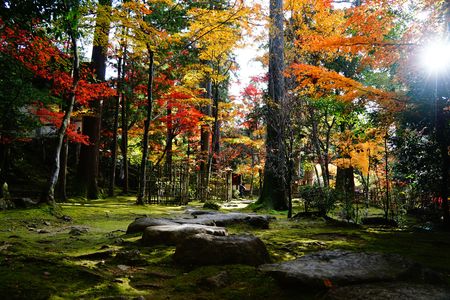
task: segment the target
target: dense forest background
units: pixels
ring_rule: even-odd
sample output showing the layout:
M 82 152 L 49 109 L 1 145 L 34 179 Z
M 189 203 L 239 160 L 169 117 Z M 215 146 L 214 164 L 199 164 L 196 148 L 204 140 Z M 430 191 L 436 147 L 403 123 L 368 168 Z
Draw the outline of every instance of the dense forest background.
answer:
M 229 200 L 242 182 L 248 197 L 258 197 L 255 207 L 292 211 L 292 201 L 300 197 L 304 200 L 304 210 L 312 209 L 324 214 L 339 206 L 343 219 L 356 222 L 374 205 L 383 209 L 385 219 L 399 221 L 406 212 L 419 209 L 433 212 L 435 218 L 449 224 L 448 202 L 449 144 L 449 6 L 448 1 L 404 0 L 331 1 L 327 0 L 268 1 L 263 5 L 249 1 L 184 1 L 168 0 L 134 1 L 37 0 L 33 1 L 2 1 L 0 9 L 0 181 L 2 185 L 2 206 L 7 207 L 27 200 L 52 203 L 70 198 L 95 199 L 116 194 L 135 195 L 138 204 L 166 201 L 181 203 L 192 200 Z M 233 50 L 243 46 L 250 35 L 267 53 L 257 58 L 268 69 L 268 74 L 254 74 L 251 83 L 235 96 L 229 95 L 230 75 L 239 72 Z

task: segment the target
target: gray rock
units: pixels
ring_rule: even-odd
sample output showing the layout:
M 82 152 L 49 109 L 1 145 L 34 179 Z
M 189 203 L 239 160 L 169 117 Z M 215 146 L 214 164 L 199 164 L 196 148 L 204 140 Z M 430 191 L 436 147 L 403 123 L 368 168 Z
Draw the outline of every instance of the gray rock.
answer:
M 217 211 L 206 210 L 202 210 L 190 208 L 191 209 L 186 209 L 184 213 L 187 214 L 189 214 L 193 216 L 206 215 L 219 214 L 219 212 Z
M 215 275 L 210 277 L 204 278 L 205 279 L 201 281 L 201 284 L 207 289 L 216 288 L 220 288 L 224 287 L 228 284 L 229 280 L 229 276 L 228 272 L 224 271 L 223 271 Z
M 181 264 L 196 265 L 212 265 L 235 264 L 243 264 L 256 266 L 270 261 L 270 257 L 264 244 L 260 239 L 252 235 L 215 236 L 206 234 L 197 234 L 186 239 L 177 246 L 174 256 L 175 261 Z
M 141 256 L 141 254 L 139 250 L 135 249 L 131 250 L 125 250 L 117 252 L 116 256 L 114 258 L 116 262 L 120 262 L 122 264 L 131 265 L 133 266 L 141 264 L 145 261 Z
M 275 219 L 274 217 L 263 215 L 240 213 L 214 213 L 210 214 L 203 214 L 194 219 L 174 219 L 171 221 L 183 224 L 199 224 L 211 226 L 213 225 L 220 226 L 229 226 L 235 224 L 246 224 L 250 225 L 254 227 L 266 229 L 269 228 L 269 222 Z
M 205 234 L 223 236 L 227 235 L 227 232 L 225 228 L 212 226 L 208 226 L 196 224 L 175 224 L 171 225 L 167 225 L 155 226 L 147 227 L 144 231 L 142 238 L 142 244 L 146 246 L 151 246 L 160 244 L 169 245 L 176 245 L 184 240 L 190 236 L 200 233 L 204 233 Z
M 326 295 L 325 299 L 336 300 L 345 300 L 349 299 L 356 300 L 383 300 L 387 299 L 406 300 L 446 300 L 450 299 L 450 290 L 442 286 L 438 286 L 429 284 L 424 284 L 401 282 L 394 283 L 378 283 L 355 285 L 343 287 L 339 287 L 335 289 L 331 289 Z
M 128 226 L 126 233 L 127 234 L 131 234 L 140 232 L 144 232 L 145 228 L 146 228 L 150 226 L 155 226 L 168 225 L 175 224 L 175 223 L 167 219 L 160 218 L 142 217 L 144 218 L 138 218 Z
M 81 235 L 81 234 L 89 232 L 89 228 L 85 226 L 71 226 L 69 234 L 72 235 Z
M 382 254 L 376 253 L 359 253 L 340 250 L 322 251 L 313 254 L 307 255 L 292 261 L 273 264 L 267 264 L 260 267 L 261 271 L 268 273 L 284 284 L 296 286 L 304 286 L 312 288 L 326 288 L 330 284 L 339 286 L 341 285 L 354 284 L 379 281 L 393 281 L 402 279 L 406 279 L 414 275 L 422 276 L 425 272 L 420 272 L 420 266 L 397 255 Z

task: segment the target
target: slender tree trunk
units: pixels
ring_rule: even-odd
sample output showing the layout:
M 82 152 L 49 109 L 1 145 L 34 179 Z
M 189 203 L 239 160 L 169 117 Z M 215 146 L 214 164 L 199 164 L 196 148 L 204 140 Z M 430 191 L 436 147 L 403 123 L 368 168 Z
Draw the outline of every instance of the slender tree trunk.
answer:
M 209 168 L 210 144 L 210 127 L 206 124 L 201 125 L 200 142 L 200 179 L 199 188 L 200 192 L 199 197 L 202 201 L 206 200 L 206 193 L 208 184 L 209 176 Z M 206 93 L 205 98 L 212 99 L 212 87 L 211 82 L 209 79 L 206 83 Z M 211 105 L 207 105 L 202 108 L 202 113 L 207 116 L 211 116 Z
M 61 201 L 63 202 L 67 201 L 67 173 L 68 153 L 68 141 L 66 136 L 63 146 L 61 150 L 61 165 L 60 172 L 59 177 L 60 175 L 59 182 L 59 192 Z
M 124 194 L 128 194 L 129 186 L 128 150 L 128 107 L 127 98 L 124 92 L 122 90 L 121 97 L 121 109 L 122 109 L 121 113 L 122 143 L 121 147 L 122 153 L 123 175 L 123 182 L 122 191 Z M 123 88 L 124 84 L 125 74 L 126 49 L 125 47 L 122 69 L 121 85 Z
M 387 132 L 384 138 L 385 154 L 385 169 L 386 193 L 385 212 L 385 218 L 387 221 L 389 217 L 390 201 L 390 189 L 389 170 L 388 162 L 389 156 L 388 147 L 387 140 L 388 142 L 388 137 Z
M 215 82 L 214 87 L 214 94 L 212 98 L 213 102 L 213 115 L 214 119 L 212 141 L 211 145 L 212 149 L 209 153 L 208 164 L 208 176 L 214 168 L 213 167 L 216 163 L 217 156 L 218 156 L 220 151 L 219 142 L 219 138 L 220 132 L 218 116 L 219 116 L 219 84 Z
M 70 122 L 70 118 L 72 113 L 75 102 L 76 95 L 75 92 L 77 88 L 80 77 L 79 72 L 79 60 L 77 48 L 77 38 L 75 33 L 71 31 L 70 36 L 72 44 L 73 64 L 73 68 L 72 85 L 71 90 L 68 96 L 68 101 L 66 111 L 63 118 L 61 125 L 57 133 L 57 141 L 54 154 L 51 174 L 50 175 L 45 189 L 41 198 L 41 202 L 46 202 L 54 205 L 54 193 L 56 184 L 58 180 L 59 173 L 60 167 L 60 155 L 66 130 Z
M 149 56 L 149 63 L 147 93 L 147 112 L 146 119 L 144 122 L 144 129 L 143 140 L 142 157 L 139 178 L 139 190 L 137 200 L 137 204 L 142 205 L 144 204 L 144 199 L 146 191 L 146 176 L 148 152 L 148 134 L 151 123 L 152 112 L 153 104 L 153 89 L 154 67 L 154 53 L 151 49 L 149 45 L 147 45 L 148 52 Z
M 165 168 L 166 174 L 169 178 L 170 182 L 172 178 L 173 152 L 173 141 L 174 137 L 173 130 L 172 125 L 173 127 L 172 116 L 172 109 L 168 107 L 167 112 L 168 119 L 167 122 L 167 126 L 166 145 L 166 149 L 167 149 L 166 153 Z
M 120 101 L 121 89 L 122 91 L 121 83 L 122 61 L 122 57 L 120 57 L 118 61 L 118 83 L 117 87 L 118 93 L 115 99 L 114 114 L 113 135 L 113 139 L 111 149 L 112 153 L 111 162 L 111 166 L 109 182 L 109 187 L 108 194 L 110 197 L 114 196 L 114 192 L 116 173 L 117 158 L 118 138 L 118 127 L 119 119 Z
M 317 122 L 314 117 L 314 110 L 310 108 L 310 115 L 312 122 L 312 138 L 314 147 L 316 151 L 318 160 L 322 173 L 323 186 L 326 187 L 328 186 L 328 181 L 326 173 L 327 173 L 328 168 L 326 165 L 327 162 L 324 160 L 324 156 L 322 152 L 322 148 L 320 144 L 319 136 L 318 131 L 318 126 Z M 316 178 L 320 181 L 320 176 Z
M 272 24 L 269 39 L 269 91 L 267 122 L 266 149 L 266 160 L 264 170 L 264 178 L 263 185 L 260 197 L 257 203 L 265 207 L 281 210 L 287 209 L 286 188 L 285 180 L 286 170 L 285 154 L 283 145 L 284 139 L 281 118 L 281 110 L 284 104 L 285 90 L 284 67 L 284 27 L 283 0 L 270 0 L 270 17 Z

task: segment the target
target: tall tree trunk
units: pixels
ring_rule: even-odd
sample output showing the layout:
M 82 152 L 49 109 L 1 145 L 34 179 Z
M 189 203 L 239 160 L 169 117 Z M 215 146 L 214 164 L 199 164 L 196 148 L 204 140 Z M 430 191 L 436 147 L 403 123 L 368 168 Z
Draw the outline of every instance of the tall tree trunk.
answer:
M 55 187 L 58 180 L 59 173 L 60 167 L 60 155 L 66 130 L 70 122 L 70 118 L 72 113 L 75 102 L 76 94 L 75 92 L 77 88 L 80 79 L 79 68 L 79 58 L 77 48 L 77 40 L 76 33 L 71 30 L 69 32 L 72 44 L 73 65 L 73 69 L 72 82 L 71 90 L 68 95 L 68 101 L 66 111 L 63 118 L 61 125 L 57 133 L 57 140 L 55 148 L 52 167 L 50 175 L 45 189 L 41 198 L 41 202 L 46 202 L 54 205 L 54 199 Z
M 151 49 L 149 44 L 147 46 L 149 57 L 148 83 L 147 88 L 147 113 L 146 118 L 144 122 L 143 145 L 142 152 L 142 157 L 140 169 L 139 180 L 139 188 L 137 200 L 137 204 L 142 205 L 144 204 L 144 199 L 146 191 L 146 176 L 148 153 L 148 135 L 151 122 L 153 103 L 153 89 L 154 67 L 154 53 Z
M 442 200 L 443 222 L 446 229 L 450 230 L 450 215 L 448 199 L 449 195 L 449 186 L 450 182 L 449 178 L 450 166 L 450 141 L 449 137 L 450 133 L 448 117 L 448 109 L 444 112 L 446 105 L 446 101 L 449 97 L 436 97 L 439 101 L 438 106 L 437 122 L 438 140 L 440 150 L 442 159 L 441 172 L 441 184 L 440 191 Z M 450 37 L 450 0 L 446 0 L 444 9 L 445 23 L 445 36 L 448 40 Z M 444 82 L 444 87 L 448 92 L 448 87 L 447 82 Z
M 59 180 L 59 196 L 62 202 L 65 202 L 67 199 L 67 174 L 68 152 L 68 140 L 66 136 L 63 146 L 61 150 L 61 160 L 60 165 L 61 165 L 60 169 Z
M 126 194 L 128 193 L 129 185 L 129 179 L 128 156 L 128 107 L 127 98 L 124 92 L 122 90 L 121 96 L 122 100 L 121 107 L 122 111 L 121 112 L 122 143 L 121 147 L 122 155 L 123 179 L 122 193 Z M 124 86 L 125 75 L 126 57 L 126 48 L 125 48 L 124 55 L 122 69 L 121 85 Z
M 165 166 L 166 176 L 168 176 L 170 181 L 172 179 L 172 175 L 173 153 L 173 141 L 174 137 L 173 130 L 172 125 L 173 127 L 172 116 L 172 109 L 168 107 L 167 112 L 167 117 L 168 115 L 167 124 L 166 146 L 167 152 L 166 150 L 166 155 Z
M 208 184 L 209 176 L 209 164 L 210 138 L 210 127 L 206 124 L 201 125 L 200 140 L 200 175 L 200 181 L 199 186 L 200 193 L 199 197 L 201 201 L 206 200 L 206 193 Z M 212 99 L 212 87 L 210 79 L 206 83 L 206 93 L 205 98 Z M 201 109 L 202 113 L 207 116 L 211 116 L 211 105 L 208 104 Z
M 102 100 L 96 100 L 91 103 L 92 115 L 83 117 L 83 133 L 89 137 L 89 145 L 82 145 L 80 155 L 80 159 L 77 182 L 80 195 L 85 196 L 89 199 L 97 199 L 99 196 L 98 182 L 99 164 L 99 152 L 102 108 Z M 105 81 L 106 67 L 106 52 L 108 45 L 108 38 L 110 27 L 110 22 L 111 0 L 99 0 L 94 36 L 94 41 L 91 60 L 97 79 L 101 81 Z
M 214 91 L 212 99 L 213 104 L 212 111 L 214 119 L 213 128 L 213 132 L 211 146 L 211 151 L 209 152 L 208 163 L 208 175 L 216 168 L 212 166 L 216 164 L 217 157 L 220 153 L 220 140 L 219 142 L 220 137 L 219 118 L 218 120 L 219 114 L 219 84 L 215 82 L 214 87 Z
M 283 142 L 284 142 L 281 115 L 280 111 L 283 107 L 285 94 L 284 63 L 284 27 L 283 0 L 270 0 L 270 17 L 272 24 L 269 39 L 269 98 L 267 120 L 266 151 L 266 160 L 264 170 L 264 179 L 262 191 L 257 204 L 278 210 L 283 210 L 287 209 L 286 188 L 285 180 L 286 166 L 285 156 Z
M 386 189 L 386 193 L 385 212 L 385 218 L 387 221 L 389 217 L 390 203 L 390 188 L 389 171 L 388 158 L 389 160 L 388 142 L 387 144 L 388 138 L 388 134 L 386 131 L 386 134 L 384 138 L 385 156 L 385 173 Z
M 118 81 L 117 88 L 118 92 L 115 99 L 114 112 L 113 135 L 113 139 L 111 147 L 112 156 L 111 159 L 111 168 L 110 172 L 109 185 L 108 194 L 110 197 L 114 196 L 114 192 L 116 173 L 117 158 L 118 138 L 118 127 L 119 119 L 120 101 L 121 89 L 122 91 L 121 83 L 122 61 L 122 57 L 119 57 L 118 64 L 118 75 L 117 80 Z

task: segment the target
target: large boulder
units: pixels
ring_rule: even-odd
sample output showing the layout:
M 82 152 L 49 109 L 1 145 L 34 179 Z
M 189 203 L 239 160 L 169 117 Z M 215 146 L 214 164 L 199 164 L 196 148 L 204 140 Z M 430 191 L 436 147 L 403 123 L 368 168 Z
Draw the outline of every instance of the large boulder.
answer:
M 270 262 L 270 257 L 264 243 L 258 238 L 252 235 L 213 236 L 206 234 L 197 234 L 186 239 L 177 246 L 174 256 L 175 261 L 181 264 L 194 265 L 212 265 L 235 264 L 243 264 L 255 266 Z
M 268 273 L 283 284 L 295 286 L 301 286 L 313 288 L 325 288 L 331 286 L 336 286 L 371 282 L 392 281 L 410 278 L 412 275 L 422 276 L 426 272 L 422 272 L 420 266 L 397 255 L 374 253 L 361 253 L 338 250 L 331 251 L 327 250 L 304 256 L 295 260 L 286 262 L 271 264 L 267 264 L 260 267 L 261 271 Z
M 213 213 L 199 214 L 198 211 L 192 211 L 191 214 L 197 218 L 191 219 L 174 219 L 171 221 L 183 224 L 199 224 L 212 226 L 213 225 L 226 227 L 235 224 L 246 224 L 258 228 L 266 229 L 269 228 L 269 222 L 275 218 L 271 216 L 261 215 L 256 214 L 238 213 Z
M 146 246 L 152 246 L 161 244 L 166 245 L 176 245 L 183 241 L 187 238 L 193 235 L 200 233 L 208 234 L 209 235 L 226 236 L 227 232 L 225 228 L 212 226 L 208 226 L 196 224 L 173 224 L 169 225 L 153 226 L 145 228 L 142 238 L 142 244 Z
M 129 225 L 127 229 L 127 234 L 132 234 L 142 232 L 144 232 L 145 228 L 152 226 L 171 225 L 175 224 L 175 223 L 167 219 L 160 218 L 142 217 L 143 218 L 138 218 Z
M 450 299 L 450 291 L 448 287 L 438 286 L 429 284 L 425 284 L 401 282 L 396 282 L 394 283 L 373 283 L 340 287 L 334 289 L 330 289 L 325 298 L 332 300 L 345 300 L 349 299 L 358 300 L 383 300 L 387 299 L 406 300 L 443 300 Z

